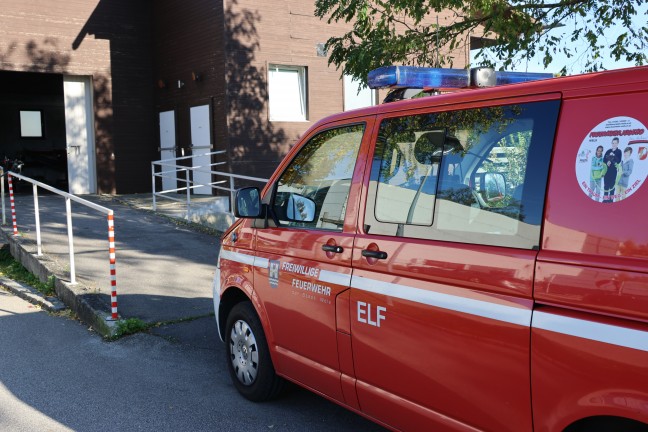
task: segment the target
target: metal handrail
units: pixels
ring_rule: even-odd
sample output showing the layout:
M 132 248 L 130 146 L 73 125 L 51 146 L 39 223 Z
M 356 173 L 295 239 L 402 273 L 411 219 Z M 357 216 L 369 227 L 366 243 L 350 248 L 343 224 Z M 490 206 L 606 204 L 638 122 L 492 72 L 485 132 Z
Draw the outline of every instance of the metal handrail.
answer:
M 72 215 L 71 208 L 71 200 L 107 215 L 108 224 L 109 251 L 111 280 L 112 290 L 111 294 L 112 312 L 112 319 L 117 319 L 116 281 L 115 270 L 114 220 L 114 211 L 108 208 L 55 188 L 51 186 L 14 172 L 8 171 L 10 190 L 12 205 L 12 214 L 14 235 L 18 234 L 15 216 L 13 199 L 13 191 L 11 179 L 13 177 L 32 183 L 34 202 L 34 208 L 37 242 L 37 256 L 42 256 L 42 247 L 39 208 L 38 195 L 38 187 L 40 187 L 65 198 L 69 256 L 70 260 L 70 284 L 76 284 L 75 265 L 73 241 Z M 4 181 L 2 181 L 2 187 L 0 191 L 3 205 L 3 222 L 4 220 Z
M 191 190 L 201 187 L 209 187 L 213 190 L 219 190 L 228 191 L 230 196 L 229 208 L 231 212 L 235 191 L 235 179 L 241 180 L 254 181 L 266 183 L 269 179 L 235 174 L 226 172 L 213 170 L 213 167 L 226 164 L 226 162 L 215 162 L 208 165 L 192 167 L 177 164 L 176 161 L 189 159 L 201 156 L 209 156 L 227 153 L 224 151 L 215 151 L 206 153 L 169 159 L 164 159 L 151 162 L 152 187 L 153 211 L 157 209 L 157 197 L 180 202 L 186 202 L 188 219 L 191 203 Z M 173 174 L 175 182 L 182 182 L 185 186 L 159 191 L 156 190 L 156 177 L 162 177 L 169 174 Z M 196 172 L 209 174 L 213 176 L 227 177 L 224 179 L 204 184 L 195 182 L 190 174 Z M 186 192 L 184 199 L 168 195 L 168 194 L 182 192 Z M 160 167 L 160 172 L 156 171 L 156 167 Z M 229 183 L 229 187 L 221 185 Z M 180 172 L 185 175 L 179 176 Z
M 38 181 L 14 172 L 10 171 L 6 173 L 14 177 L 24 180 L 34 185 L 70 199 L 71 200 L 79 203 L 85 206 L 92 208 L 105 214 L 113 214 L 113 210 L 103 206 L 94 203 L 67 192 L 62 191 L 44 183 Z

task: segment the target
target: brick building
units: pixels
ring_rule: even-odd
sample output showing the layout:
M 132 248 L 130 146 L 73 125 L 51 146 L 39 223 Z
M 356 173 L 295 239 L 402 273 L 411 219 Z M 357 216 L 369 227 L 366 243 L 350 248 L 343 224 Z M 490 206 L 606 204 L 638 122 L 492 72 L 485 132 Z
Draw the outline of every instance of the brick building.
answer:
M 319 48 L 331 36 L 346 30 L 345 24 L 327 24 L 313 16 L 314 3 L 297 0 L 194 0 L 188 3 L 175 0 L 71 0 L 55 3 L 38 0 L 4 0 L 0 15 L 0 154 L 24 159 L 26 175 L 77 193 L 127 193 L 151 191 L 150 161 L 162 158 L 202 153 L 211 149 L 224 150 L 226 163 L 220 170 L 266 178 L 300 135 L 318 119 L 338 111 L 372 103 L 373 96 L 369 90 L 356 95 L 357 85 L 340 78 L 340 72 L 328 66 L 326 55 Z M 454 67 L 464 67 L 468 57 L 467 51 L 455 56 Z

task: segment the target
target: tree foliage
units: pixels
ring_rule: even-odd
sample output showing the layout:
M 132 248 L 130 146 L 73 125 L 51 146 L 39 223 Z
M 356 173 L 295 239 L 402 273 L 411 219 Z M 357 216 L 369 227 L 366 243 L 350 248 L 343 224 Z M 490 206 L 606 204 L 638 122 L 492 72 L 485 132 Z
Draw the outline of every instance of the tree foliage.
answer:
M 627 61 L 638 65 L 648 63 L 648 27 L 645 12 L 647 0 L 450 0 L 316 0 L 316 15 L 330 22 L 352 22 L 352 29 L 340 36 L 330 38 L 325 45 L 330 54 L 328 62 L 365 83 L 368 71 L 384 65 L 399 64 L 434 66 L 452 66 L 453 60 L 449 52 L 465 43 L 469 34 L 482 35 L 494 42 L 489 48 L 503 68 L 514 66 L 517 59 L 541 55 L 546 68 L 557 54 L 564 54 L 568 59 L 578 54 L 584 70 L 598 70 L 603 68 L 604 54 L 616 61 Z M 435 17 L 444 11 L 450 11 L 453 18 L 450 23 L 444 22 L 437 26 Z M 487 58 L 486 51 L 481 50 L 477 58 L 483 66 L 492 66 L 493 62 Z M 566 36 L 560 37 L 550 30 L 567 25 L 571 30 Z M 624 30 L 610 37 L 610 28 L 616 25 Z M 576 53 L 576 44 L 585 44 L 585 53 Z M 557 65 L 556 69 L 562 66 L 562 73 L 566 71 L 565 65 Z

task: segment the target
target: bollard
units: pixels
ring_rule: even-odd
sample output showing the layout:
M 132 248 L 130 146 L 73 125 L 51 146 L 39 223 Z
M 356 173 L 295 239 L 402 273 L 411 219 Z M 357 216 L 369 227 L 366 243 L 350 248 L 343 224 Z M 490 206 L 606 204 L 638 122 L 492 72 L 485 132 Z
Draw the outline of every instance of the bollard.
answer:
M 35 183 L 32 187 L 33 189 L 34 209 L 36 230 L 37 242 L 37 256 L 42 256 L 42 248 L 41 233 L 40 224 L 39 205 L 37 185 Z
M 109 247 L 110 267 L 111 289 L 111 320 L 117 320 L 118 318 L 117 293 L 116 288 L 116 256 L 115 251 L 114 228 L 114 216 L 112 211 L 107 215 L 108 225 Z
M 72 214 L 71 205 L 71 198 L 68 196 L 65 197 L 66 211 L 67 228 L 68 236 L 68 245 L 70 265 L 70 284 L 76 284 L 75 263 L 73 240 Z
M 4 170 L 1 166 L 0 169 L 0 194 L 2 205 L 2 226 L 6 225 L 5 204 L 4 198 L 5 198 L 4 178 L 5 174 Z
M 10 203 L 12 216 L 13 230 L 13 235 L 16 236 L 18 235 L 18 231 L 17 224 L 15 208 L 14 194 L 13 189 L 12 176 L 9 172 L 8 175 L 8 182 L 10 197 Z

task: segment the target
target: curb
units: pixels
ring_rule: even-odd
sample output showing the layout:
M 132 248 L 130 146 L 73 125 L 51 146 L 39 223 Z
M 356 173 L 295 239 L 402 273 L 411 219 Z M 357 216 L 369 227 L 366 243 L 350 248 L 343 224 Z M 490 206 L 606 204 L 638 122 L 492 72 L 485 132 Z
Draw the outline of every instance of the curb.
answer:
M 55 291 L 59 300 L 73 311 L 81 321 L 87 324 L 104 337 L 109 338 L 115 335 L 116 329 L 116 322 L 110 320 L 110 306 L 102 301 L 99 293 L 94 293 L 86 287 L 79 283 L 73 285 L 64 280 L 66 272 L 45 255 L 38 257 L 28 250 L 27 246 L 30 242 L 21 236 L 14 236 L 12 231 L 2 226 L 0 232 L 9 246 L 12 256 L 41 281 L 45 282 L 53 275 L 55 282 Z
M 0 286 L 4 287 L 19 297 L 50 312 L 58 312 L 66 309 L 66 306 L 59 300 L 56 297 L 46 296 L 34 288 L 26 284 L 3 277 L 0 277 Z

